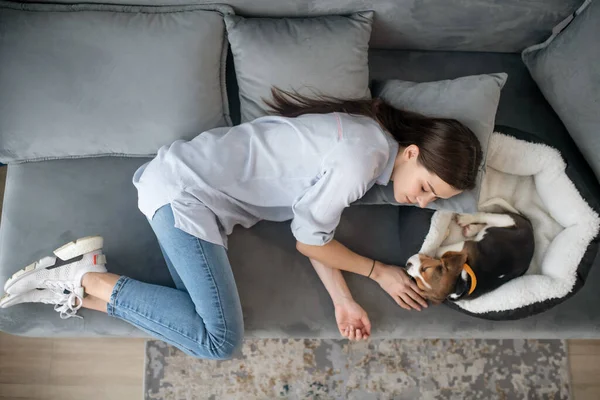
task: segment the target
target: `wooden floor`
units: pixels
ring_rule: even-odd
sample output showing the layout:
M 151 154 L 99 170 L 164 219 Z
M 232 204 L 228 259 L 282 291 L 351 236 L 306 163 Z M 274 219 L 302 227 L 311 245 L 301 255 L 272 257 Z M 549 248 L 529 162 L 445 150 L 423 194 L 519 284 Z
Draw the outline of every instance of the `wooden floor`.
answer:
M 0 399 L 14 399 L 25 400 L 29 399 L 92 400 L 98 399 L 123 400 L 143 399 L 144 347 L 144 341 L 140 339 L 50 339 L 24 338 L 0 333 Z M 569 340 L 569 358 L 574 400 L 600 400 L 600 340 Z M 1 212 L 6 168 L 0 167 L 0 210 Z
M 24 338 L 0 333 L 0 399 L 101 400 L 139 400 L 143 399 L 144 339 L 50 339 Z

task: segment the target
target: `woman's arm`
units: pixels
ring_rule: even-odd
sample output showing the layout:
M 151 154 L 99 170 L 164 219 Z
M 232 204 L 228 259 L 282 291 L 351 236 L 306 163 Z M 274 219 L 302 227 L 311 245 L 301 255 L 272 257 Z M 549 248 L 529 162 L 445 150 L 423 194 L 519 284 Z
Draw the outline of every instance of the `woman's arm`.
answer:
M 341 270 L 328 267 L 315 259 L 310 258 L 310 261 L 329 294 L 333 302 L 334 306 L 349 301 L 353 301 L 353 298 L 344 278 L 341 272 Z
M 296 247 L 299 252 L 311 259 L 316 260 L 326 265 L 331 268 L 352 272 L 364 276 L 368 276 L 372 269 L 374 260 L 360 255 L 352 251 L 335 239 L 322 246 L 307 245 L 298 241 Z M 371 274 L 371 279 L 376 280 L 381 270 L 381 263 L 375 262 L 375 266 Z
M 331 297 L 335 310 L 336 322 L 341 335 L 350 339 L 355 340 L 367 339 L 371 333 L 371 324 L 366 313 L 359 304 L 355 302 L 340 270 L 327 267 L 318 261 L 310 259 L 312 264 Z
M 427 308 L 427 303 L 422 296 L 422 292 L 415 283 L 408 276 L 404 270 L 398 267 L 387 265 L 360 255 L 352 251 L 336 240 L 332 240 L 323 246 L 315 246 L 297 242 L 296 246 L 299 252 L 311 259 L 319 262 L 332 269 L 343 270 L 367 276 L 371 273 L 370 278 L 374 280 L 403 308 L 421 310 L 420 305 Z

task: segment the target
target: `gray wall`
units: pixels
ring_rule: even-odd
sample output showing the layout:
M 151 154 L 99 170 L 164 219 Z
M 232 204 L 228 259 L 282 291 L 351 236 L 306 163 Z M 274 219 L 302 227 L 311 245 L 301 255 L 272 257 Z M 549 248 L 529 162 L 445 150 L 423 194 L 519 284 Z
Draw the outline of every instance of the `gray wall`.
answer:
M 519 52 L 529 45 L 545 40 L 554 26 L 577 8 L 584 0 L 376 0 L 372 1 L 350 0 L 216 0 L 212 1 L 196 0 L 79 0 L 55 0 L 52 2 L 87 2 L 160 5 L 165 4 L 225 3 L 232 5 L 239 15 L 254 16 L 300 16 L 347 12 L 369 9 L 376 11 L 376 20 L 371 43 L 372 48 L 509 52 Z

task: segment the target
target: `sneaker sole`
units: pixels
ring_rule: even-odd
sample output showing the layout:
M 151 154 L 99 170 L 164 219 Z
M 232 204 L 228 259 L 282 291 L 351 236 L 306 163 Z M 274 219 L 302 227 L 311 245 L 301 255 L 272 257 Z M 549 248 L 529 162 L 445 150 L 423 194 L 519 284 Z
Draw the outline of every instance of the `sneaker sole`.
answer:
M 6 308 L 10 306 L 5 305 L 8 304 L 12 299 L 10 294 L 6 293 L 0 298 L 0 308 Z
M 52 252 L 60 259 L 66 261 L 90 252 L 102 249 L 103 245 L 103 237 L 99 236 L 90 236 L 75 240 L 64 245 Z M 57 260 L 53 257 L 47 256 L 29 265 L 13 274 L 6 282 L 4 286 L 4 291 L 8 292 L 11 286 L 19 280 L 27 276 L 32 274 L 41 269 L 46 269 L 55 265 Z

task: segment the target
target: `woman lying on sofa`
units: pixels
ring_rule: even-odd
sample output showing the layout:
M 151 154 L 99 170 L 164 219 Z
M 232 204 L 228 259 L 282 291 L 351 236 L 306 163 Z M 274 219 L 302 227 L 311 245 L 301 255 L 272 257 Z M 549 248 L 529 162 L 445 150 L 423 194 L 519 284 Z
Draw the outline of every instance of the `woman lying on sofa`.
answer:
M 80 307 L 102 311 L 121 319 L 193 356 L 216 359 L 228 359 L 242 342 L 244 329 L 239 297 L 226 250 L 228 236 L 237 223 L 248 228 L 261 220 L 281 221 L 290 220 L 298 251 L 309 257 L 332 298 L 340 334 L 352 340 L 367 339 L 372 329 L 366 313 L 352 298 L 341 272 L 345 270 L 373 278 L 402 308 L 419 310 L 427 306 L 418 288 L 402 269 L 360 256 L 333 238 L 343 210 L 366 193 L 374 184 L 385 185 L 392 179 L 395 199 L 402 203 L 413 203 L 423 207 L 437 198 L 448 198 L 474 187 L 482 153 L 479 142 L 470 130 L 455 120 L 432 118 L 393 108 L 380 100 L 342 100 L 330 98 L 307 98 L 294 93 L 273 90 L 273 99 L 269 104 L 275 116 L 266 116 L 237 126 L 212 129 L 189 141 L 177 141 L 160 149 L 156 157 L 136 170 L 133 181 L 138 190 L 139 208 L 147 218 L 156 235 L 176 288 L 157 286 L 106 272 L 101 237 L 83 238 L 65 245 L 55 252 L 58 258 L 47 257 L 18 272 L 5 283 L 6 294 L 0 303 L 4 307 L 24 302 L 53 303 L 63 318 L 74 316 Z

